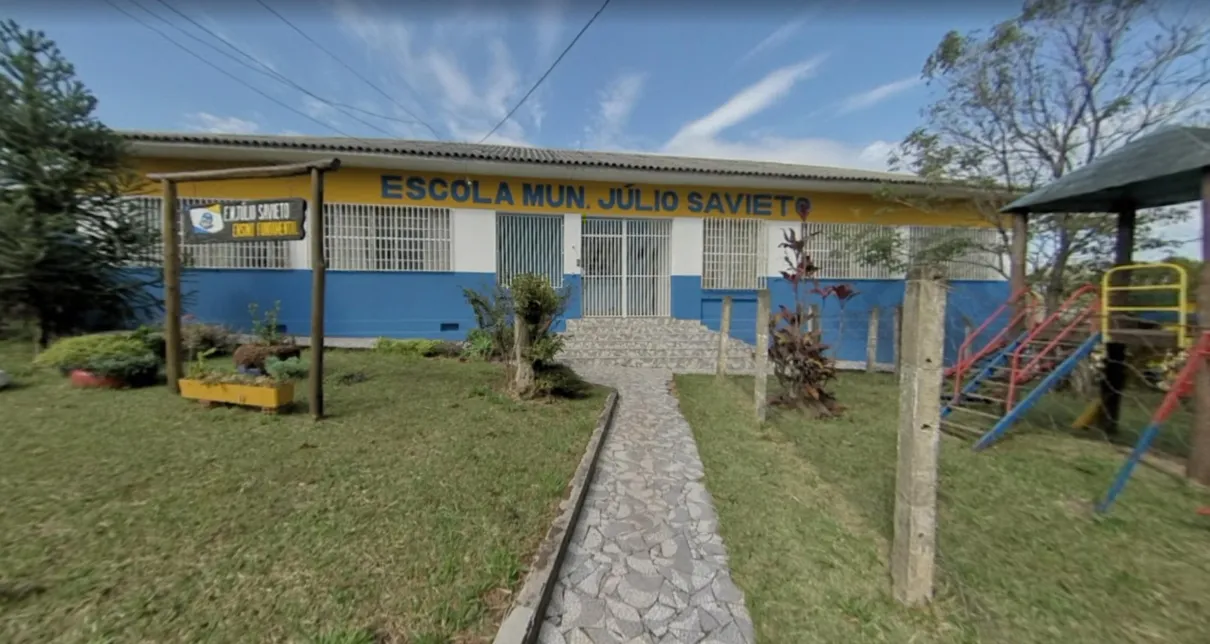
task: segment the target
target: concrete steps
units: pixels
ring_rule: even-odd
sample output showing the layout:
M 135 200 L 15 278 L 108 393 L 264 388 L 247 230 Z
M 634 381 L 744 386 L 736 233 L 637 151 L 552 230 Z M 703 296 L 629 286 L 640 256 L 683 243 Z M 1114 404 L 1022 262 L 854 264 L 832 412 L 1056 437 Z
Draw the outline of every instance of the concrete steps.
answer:
M 588 318 L 568 321 L 564 349 L 558 359 L 573 365 L 662 368 L 681 373 L 714 373 L 720 336 L 697 321 L 665 318 Z M 729 373 L 753 373 L 755 364 L 753 346 L 730 337 L 727 348 L 727 364 Z

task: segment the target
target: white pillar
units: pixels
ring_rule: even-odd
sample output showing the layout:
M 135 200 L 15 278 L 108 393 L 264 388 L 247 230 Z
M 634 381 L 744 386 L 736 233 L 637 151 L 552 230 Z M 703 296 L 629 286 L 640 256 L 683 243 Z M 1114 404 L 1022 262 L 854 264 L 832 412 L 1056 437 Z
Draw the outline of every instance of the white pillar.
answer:
M 671 275 L 702 276 L 704 222 L 702 218 L 686 217 L 672 218 L 670 247 L 671 253 Z
M 582 239 L 581 241 L 583 219 L 581 214 L 564 214 L 563 241 L 563 275 L 577 275 L 581 273 L 581 265 Z

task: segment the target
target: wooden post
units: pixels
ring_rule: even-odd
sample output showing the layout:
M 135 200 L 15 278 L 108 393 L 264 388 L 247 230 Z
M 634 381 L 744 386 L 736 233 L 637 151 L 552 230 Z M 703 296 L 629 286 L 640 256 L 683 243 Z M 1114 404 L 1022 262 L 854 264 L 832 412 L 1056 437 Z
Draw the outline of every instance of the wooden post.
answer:
M 529 330 L 523 319 L 518 316 L 514 316 L 514 353 L 515 367 L 513 388 L 517 395 L 527 395 L 533 387 L 535 380 L 535 376 L 532 363 L 528 358 L 530 351 L 530 343 Z
M 769 324 L 771 305 L 770 292 L 767 288 L 757 291 L 756 341 L 754 380 L 754 397 L 756 417 L 759 422 L 764 422 L 767 416 L 768 399 L 767 386 L 768 357 L 769 349 Z
M 940 442 L 940 392 L 942 373 L 946 292 L 941 273 L 935 269 L 921 268 L 909 271 L 904 314 L 904 356 L 900 381 L 898 431 L 898 453 L 891 564 L 893 597 L 902 604 L 912 606 L 928 602 L 933 595 L 936 540 L 938 461 Z
M 181 289 L 180 246 L 177 210 L 177 184 L 172 180 L 165 178 L 162 182 L 162 215 L 163 273 L 165 311 L 165 368 L 168 387 L 174 393 L 180 393 L 179 381 L 183 376 L 181 326 Z
M 1028 231 L 1028 213 L 1013 213 L 1012 218 L 1012 234 L 1010 242 L 1010 290 L 1014 293 L 1020 292 L 1027 286 L 1027 253 Z M 1025 299 L 1023 298 L 1017 302 L 1013 312 L 1014 317 L 1020 315 L 1025 304 Z M 1027 323 L 1023 322 L 1022 327 Z
M 1195 379 L 1195 409 L 1191 440 L 1191 449 L 1187 464 L 1186 474 L 1190 479 L 1206 485 L 1210 485 L 1210 370 L 1203 368 L 1197 372 Z M 1199 333 L 1210 328 L 1210 169 L 1204 169 L 1202 179 L 1202 258 L 1203 262 L 1197 295 L 1197 328 Z M 1201 359 L 1191 355 L 1189 359 Z
M 1125 344 L 1118 342 L 1105 343 L 1105 358 L 1100 389 L 1100 405 L 1099 424 L 1103 431 L 1112 435 L 1118 432 L 1122 395 L 1127 379 L 1127 352 Z M 1132 263 L 1136 214 L 1135 209 L 1132 204 L 1124 204 L 1119 208 L 1115 252 L 1115 267 Z M 1110 276 L 1111 286 L 1123 286 L 1129 284 L 1130 275 L 1123 270 Z M 1122 291 L 1111 294 L 1111 304 L 1121 306 L 1126 304 L 1125 299 L 1129 293 Z M 1109 325 L 1111 331 L 1117 327 L 1114 320 L 1110 318 Z
M 727 353 L 733 306 L 733 297 L 728 295 L 723 297 L 722 306 L 722 314 L 720 328 L 720 332 L 717 361 L 716 366 L 716 378 L 721 381 L 725 378 L 726 373 Z
M 312 193 L 311 202 L 310 248 L 312 269 L 311 356 L 309 379 L 309 410 L 315 421 L 324 417 L 324 397 L 323 384 L 324 368 L 326 269 L 325 249 L 324 194 L 324 172 L 318 168 L 311 168 L 310 172 Z
M 264 178 L 281 178 L 310 175 L 312 182 L 312 204 L 311 247 L 313 275 L 312 308 L 312 360 L 310 380 L 310 411 L 317 419 L 323 416 L 323 319 L 325 286 L 323 240 L 323 172 L 339 170 L 341 163 L 338 158 L 284 165 L 168 173 L 152 173 L 147 175 L 148 180 L 161 181 L 163 186 L 163 240 L 164 252 L 166 373 L 170 389 L 175 393 L 180 393 L 178 381 L 182 374 L 180 339 L 181 296 L 180 287 L 180 265 L 177 205 L 177 183 Z
M 866 354 L 866 373 L 874 373 L 876 364 L 877 356 L 879 321 L 879 309 L 875 307 L 870 310 L 868 328 Z
M 894 317 L 893 324 L 893 332 L 894 370 L 897 375 L 901 372 L 902 338 L 902 329 L 903 309 L 903 305 L 899 305 L 894 308 L 893 313 Z
M 818 304 L 810 304 L 808 307 L 808 312 L 809 322 L 808 331 L 820 333 L 822 338 L 822 322 L 820 318 L 820 308 Z

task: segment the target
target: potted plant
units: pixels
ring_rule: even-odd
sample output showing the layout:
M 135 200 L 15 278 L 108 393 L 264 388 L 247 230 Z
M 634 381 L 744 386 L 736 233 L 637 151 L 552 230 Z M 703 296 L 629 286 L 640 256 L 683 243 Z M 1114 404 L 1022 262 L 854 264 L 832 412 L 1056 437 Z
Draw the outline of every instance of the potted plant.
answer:
M 197 356 L 191 364 L 186 378 L 177 381 L 182 397 L 212 404 L 221 403 L 261 408 L 267 411 L 277 411 L 292 404 L 294 399 L 294 381 L 304 378 L 308 372 L 308 365 L 297 356 L 283 359 L 271 355 L 264 361 L 264 374 L 254 374 L 231 371 L 209 364 L 206 359 L 215 351 L 211 350 Z
M 147 386 L 156 383 L 160 360 L 144 341 L 127 333 L 103 333 L 62 339 L 55 343 L 35 359 L 35 365 L 55 368 L 68 377 L 74 386 L 111 388 Z
M 280 312 L 280 300 L 271 309 L 265 311 L 263 317 L 258 315 L 258 306 L 254 303 L 248 306 L 253 322 L 253 333 L 256 341 L 238 346 L 233 355 L 235 366 L 240 373 L 251 375 L 265 375 L 267 360 L 272 357 L 284 360 L 301 356 L 301 348 L 288 336 L 283 331 L 284 327 L 278 323 Z

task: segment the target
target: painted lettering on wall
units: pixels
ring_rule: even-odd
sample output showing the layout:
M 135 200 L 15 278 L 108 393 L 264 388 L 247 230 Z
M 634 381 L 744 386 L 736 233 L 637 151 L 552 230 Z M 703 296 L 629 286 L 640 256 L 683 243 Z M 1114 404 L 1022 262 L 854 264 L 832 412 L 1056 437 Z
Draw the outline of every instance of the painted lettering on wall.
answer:
M 405 200 L 413 203 L 455 207 L 485 208 L 510 207 L 525 209 L 606 214 L 640 214 L 653 213 L 744 216 L 784 218 L 795 217 L 797 212 L 811 209 L 808 197 L 781 193 L 722 190 L 714 191 L 689 188 L 599 184 L 589 185 L 548 181 L 458 179 L 416 175 L 381 175 L 381 195 L 384 200 Z

